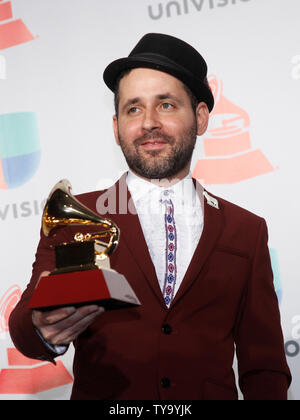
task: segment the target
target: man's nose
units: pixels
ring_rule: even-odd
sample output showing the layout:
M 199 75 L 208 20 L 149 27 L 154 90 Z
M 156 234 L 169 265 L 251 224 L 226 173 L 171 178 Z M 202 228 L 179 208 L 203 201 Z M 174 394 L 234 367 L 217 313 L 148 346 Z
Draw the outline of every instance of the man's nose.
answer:
M 156 110 L 154 109 L 149 109 L 145 111 L 143 119 L 143 129 L 149 131 L 151 131 L 158 128 L 161 128 L 161 122 L 158 114 Z

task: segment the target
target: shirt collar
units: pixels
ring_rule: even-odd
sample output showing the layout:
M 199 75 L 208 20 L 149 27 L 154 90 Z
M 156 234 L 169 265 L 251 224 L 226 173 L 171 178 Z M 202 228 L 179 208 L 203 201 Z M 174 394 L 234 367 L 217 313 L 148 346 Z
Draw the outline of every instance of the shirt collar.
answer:
M 156 197 L 160 198 L 165 190 L 169 190 L 173 192 L 172 195 L 176 201 L 180 200 L 181 202 L 184 201 L 186 205 L 192 203 L 196 193 L 191 172 L 187 176 L 176 183 L 169 188 L 157 185 L 150 181 L 144 179 L 138 176 L 129 169 L 126 180 L 128 188 L 135 203 L 146 200 L 150 200 Z

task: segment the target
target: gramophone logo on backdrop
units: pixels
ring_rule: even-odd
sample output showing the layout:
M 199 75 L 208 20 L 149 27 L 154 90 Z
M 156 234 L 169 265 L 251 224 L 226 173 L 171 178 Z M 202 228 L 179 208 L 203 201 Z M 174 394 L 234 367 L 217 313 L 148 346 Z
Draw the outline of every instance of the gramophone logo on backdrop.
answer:
M 30 359 L 22 355 L 16 348 L 5 346 L 5 338 L 0 341 L 0 394 L 34 394 L 72 383 L 73 379 L 61 361 L 58 361 L 55 366 L 51 363 Z M 0 300 L 0 338 L 4 337 L 8 332 L 8 320 L 11 312 L 18 302 L 21 296 L 21 288 L 17 285 L 12 285 Z
M 215 106 L 211 114 L 211 121 L 206 136 L 203 141 L 205 157 L 198 160 L 193 173 L 194 177 L 201 180 L 204 184 L 229 184 L 238 182 L 274 171 L 273 167 L 261 150 L 257 149 L 253 150 L 251 146 L 250 134 L 249 129 L 250 125 L 250 121 L 248 113 L 225 98 L 222 91 L 222 82 L 213 75 L 210 75 L 209 81 L 215 100 Z
M 40 159 L 40 144 L 39 139 L 37 117 L 35 113 L 29 112 L 13 113 L 0 115 L 0 190 L 14 188 L 24 184 L 34 175 L 39 165 Z
M 3 4 L 3 0 L 0 0 L 0 22 L 10 20 L 9 22 L 1 23 L 0 26 L 0 50 L 8 48 L 27 42 L 34 40 L 34 36 L 32 35 L 30 31 L 21 19 L 11 20 L 13 17 L 11 1 L 5 2 Z

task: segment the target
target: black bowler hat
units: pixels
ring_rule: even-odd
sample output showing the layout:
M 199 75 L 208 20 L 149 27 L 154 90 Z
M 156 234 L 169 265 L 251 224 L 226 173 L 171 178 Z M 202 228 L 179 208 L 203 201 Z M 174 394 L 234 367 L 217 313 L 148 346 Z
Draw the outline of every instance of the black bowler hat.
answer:
M 170 74 L 177 78 L 187 85 L 199 101 L 207 104 L 209 111 L 213 110 L 214 102 L 214 98 L 207 82 L 207 64 L 197 50 L 187 43 L 175 37 L 163 34 L 153 33 L 145 34 L 131 52 L 128 57 L 119 59 L 108 65 L 104 72 L 103 77 L 107 86 L 114 92 L 117 79 L 121 72 L 127 69 L 139 68 L 140 67 L 153 69 L 162 71 Z

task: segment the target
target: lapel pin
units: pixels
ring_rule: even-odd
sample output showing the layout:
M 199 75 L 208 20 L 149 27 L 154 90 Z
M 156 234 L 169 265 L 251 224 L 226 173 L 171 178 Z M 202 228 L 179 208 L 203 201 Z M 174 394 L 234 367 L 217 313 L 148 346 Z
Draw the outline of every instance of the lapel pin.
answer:
M 203 191 L 203 195 L 204 195 L 207 201 L 207 204 L 217 209 L 219 209 L 219 204 L 217 199 L 211 196 L 205 191 Z

